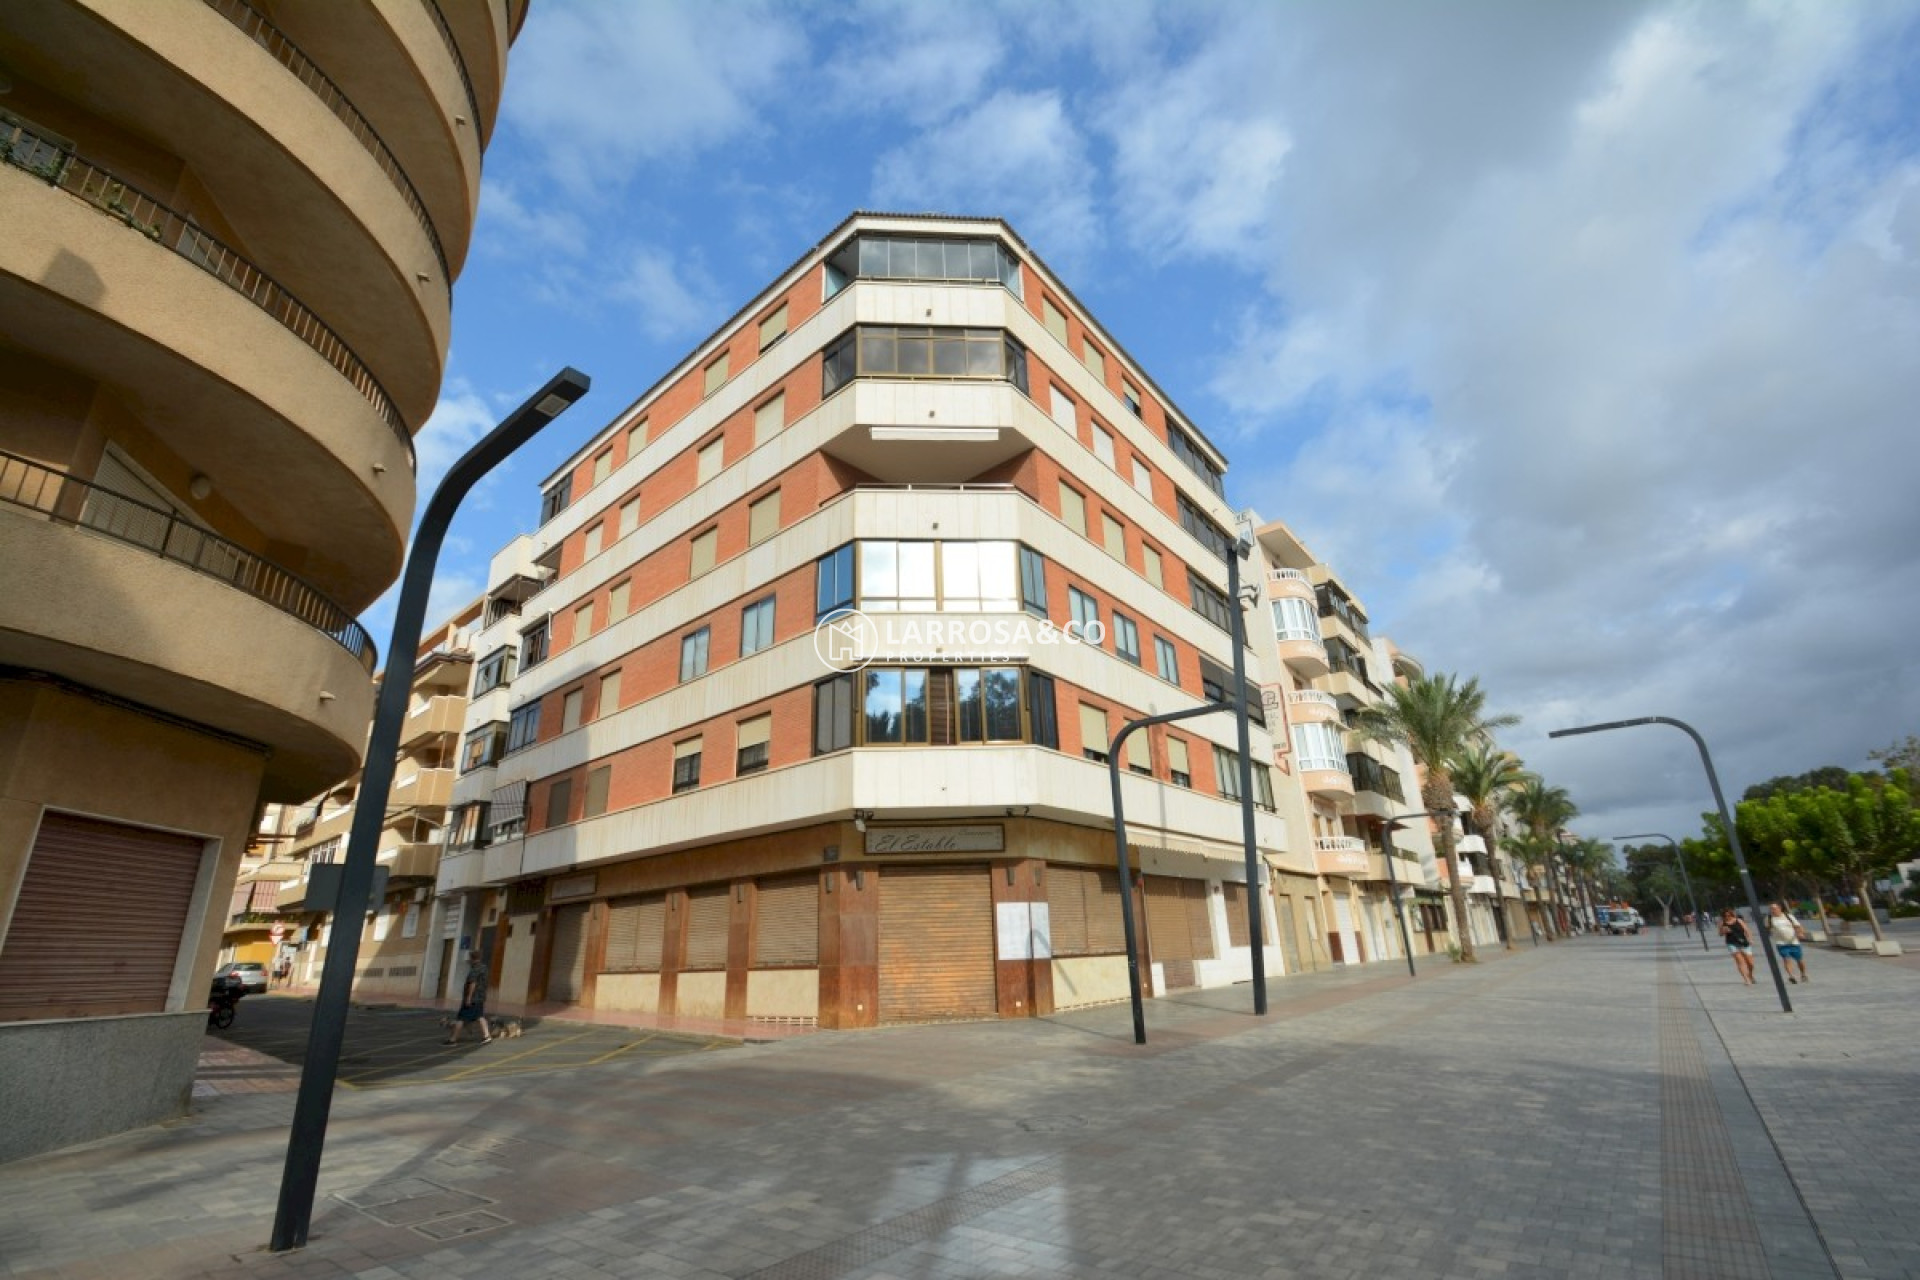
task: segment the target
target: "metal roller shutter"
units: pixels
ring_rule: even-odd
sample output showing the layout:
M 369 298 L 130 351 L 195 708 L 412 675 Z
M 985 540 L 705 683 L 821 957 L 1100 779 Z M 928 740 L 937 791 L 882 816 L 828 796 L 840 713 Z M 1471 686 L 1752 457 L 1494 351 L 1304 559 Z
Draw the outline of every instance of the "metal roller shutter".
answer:
M 1246 885 L 1228 882 L 1224 886 L 1224 897 L 1229 939 L 1229 945 L 1233 947 L 1250 947 L 1250 936 L 1248 922 L 1248 896 Z
M 1298 942 L 1297 927 L 1292 896 L 1283 894 L 1276 897 L 1277 929 L 1287 974 L 1303 972 Z
M 987 868 L 889 868 L 880 877 L 879 1020 L 886 1023 L 994 1016 L 997 1008 L 995 973 L 995 933 L 991 891 Z
M 1117 872 L 1083 867 L 1051 866 L 1046 870 L 1053 955 L 1060 956 L 1115 954 L 1124 952 L 1124 911 Z
M 603 971 L 625 971 L 656 972 L 661 968 L 665 917 L 665 899 L 661 894 L 648 897 L 630 898 L 616 901 L 610 905 L 607 943 Z
M 814 875 L 765 881 L 757 886 L 754 924 L 753 967 L 817 966 L 819 933 L 819 883 Z
M 1215 951 L 1208 912 L 1206 883 L 1198 881 L 1148 875 L 1146 881 L 1147 923 L 1154 961 L 1162 965 L 1168 988 L 1196 986 L 1198 980 L 1193 962 L 1214 958 Z
M 689 892 L 688 899 L 689 916 L 684 970 L 713 970 L 727 968 L 730 907 L 730 890 L 725 887 Z
M 49 812 L 44 814 L 0 951 L 0 1021 L 164 1011 L 206 848 L 204 839 Z M 124 909 L 113 911 L 111 928 L 102 928 L 100 893 L 108 885 Z M 205 993 L 189 989 L 186 999 L 196 1003 Z
M 581 904 L 558 908 L 554 915 L 554 939 L 549 965 L 549 975 L 546 996 L 547 1000 L 571 1003 L 578 1000 L 584 983 L 586 922 L 589 904 Z

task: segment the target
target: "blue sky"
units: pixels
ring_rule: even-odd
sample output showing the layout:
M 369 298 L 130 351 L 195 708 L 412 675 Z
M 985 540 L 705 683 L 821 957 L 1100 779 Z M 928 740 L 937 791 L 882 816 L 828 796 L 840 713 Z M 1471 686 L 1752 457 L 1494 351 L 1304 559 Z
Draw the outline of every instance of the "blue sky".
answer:
M 1229 499 L 1292 525 L 1357 591 L 1376 626 L 1435 669 L 1479 676 L 1496 707 L 1524 718 L 1503 740 L 1587 809 L 1581 832 L 1694 831 L 1708 800 L 1685 739 L 1648 731 L 1547 743 L 1550 727 L 1657 713 L 1690 720 L 1709 737 L 1728 788 L 1826 763 L 1862 766 L 1867 751 L 1920 728 L 1920 133 L 1920 3 L 1622 4 L 689 4 L 538 0 L 512 56 L 506 100 L 488 155 L 475 249 L 457 286 L 454 343 L 439 408 L 420 441 L 423 483 L 563 364 L 589 372 L 595 391 L 468 500 L 441 562 L 437 609 L 479 593 L 490 554 L 534 523 L 542 478 L 854 208 L 1005 216 L 1230 459 Z M 384 646 L 391 597 L 366 616 Z

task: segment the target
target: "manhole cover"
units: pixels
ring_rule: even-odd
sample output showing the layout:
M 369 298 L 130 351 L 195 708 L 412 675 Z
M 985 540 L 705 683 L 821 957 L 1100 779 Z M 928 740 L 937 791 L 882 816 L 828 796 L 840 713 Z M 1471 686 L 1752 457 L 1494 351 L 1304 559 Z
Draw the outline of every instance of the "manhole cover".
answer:
M 479 1205 L 493 1203 L 488 1198 L 448 1187 L 420 1178 L 408 1178 L 369 1186 L 337 1197 L 366 1215 L 389 1225 L 408 1226 L 464 1213 Z
M 510 1224 L 510 1220 L 488 1212 L 477 1211 L 413 1226 L 412 1230 L 429 1238 L 442 1241 L 470 1235 Z

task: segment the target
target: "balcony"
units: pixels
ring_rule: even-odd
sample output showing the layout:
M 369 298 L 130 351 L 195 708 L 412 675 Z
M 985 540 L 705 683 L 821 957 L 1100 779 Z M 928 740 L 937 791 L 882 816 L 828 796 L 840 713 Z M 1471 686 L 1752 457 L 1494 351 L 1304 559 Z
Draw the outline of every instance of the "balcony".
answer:
M 1279 658 L 1293 671 L 1305 678 L 1312 679 L 1326 675 L 1329 669 L 1328 655 L 1324 642 L 1318 639 L 1302 636 L 1280 635 L 1277 639 L 1277 650 Z
M 1318 874 L 1358 878 L 1366 878 L 1370 869 L 1370 852 L 1365 842 L 1357 837 L 1316 837 L 1314 841 L 1314 853 L 1315 869 Z
M 1296 724 L 1338 722 L 1342 716 L 1338 702 L 1332 695 L 1318 690 L 1298 690 L 1287 693 L 1287 706 L 1289 722 Z
M 280 912 L 297 911 L 302 908 L 307 890 L 307 881 L 303 874 L 301 878 L 284 882 L 276 895 L 275 902 L 276 910 Z
M 437 875 L 442 847 L 438 840 L 403 844 L 392 849 L 382 851 L 378 857 L 379 864 L 388 867 L 390 882 L 406 879 L 433 880 Z
M 1309 601 L 1316 601 L 1315 589 L 1307 574 L 1302 570 L 1287 568 L 1267 570 L 1267 594 L 1270 599 L 1288 598 Z
M 410 775 L 396 776 L 387 804 L 390 810 L 405 808 L 444 809 L 450 804 L 455 773 L 451 768 L 430 769 L 424 768 Z
M 441 695 L 415 705 L 403 724 L 399 746 L 402 751 L 415 751 L 438 740 L 456 737 L 463 729 L 465 699 L 456 695 Z
M 1354 793 L 1353 779 L 1345 768 L 1330 761 L 1319 761 L 1302 759 L 1299 763 L 1301 784 L 1308 793 L 1336 797 L 1352 797 Z

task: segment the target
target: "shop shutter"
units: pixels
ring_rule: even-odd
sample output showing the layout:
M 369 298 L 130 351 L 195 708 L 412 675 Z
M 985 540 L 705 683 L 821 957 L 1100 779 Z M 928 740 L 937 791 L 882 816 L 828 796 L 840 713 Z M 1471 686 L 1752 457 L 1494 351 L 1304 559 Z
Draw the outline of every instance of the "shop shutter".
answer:
M 554 940 L 549 964 L 546 997 L 549 1001 L 572 1003 L 579 1000 L 584 981 L 586 924 L 589 903 L 557 908 L 553 918 Z
M 0 1021 L 165 1011 L 183 937 L 190 923 L 187 917 L 206 851 L 205 839 L 49 812 L 44 814 L 0 950 Z M 101 892 L 108 885 L 126 909 L 112 912 L 111 927 L 102 927 Z M 190 975 L 186 1000 L 191 1008 L 204 997 L 204 989 L 193 989 L 202 975 Z
M 1088 927 L 1087 882 L 1096 879 L 1097 873 L 1091 868 L 1052 866 L 1047 869 L 1046 878 L 1052 953 L 1056 957 L 1078 956 L 1088 954 Z
M 1230 947 L 1250 947 L 1250 935 L 1248 925 L 1248 895 L 1245 884 L 1229 883 L 1223 885 Z
M 663 951 L 665 912 L 664 895 L 617 900 L 610 906 L 607 944 L 604 965 L 604 971 L 656 972 L 660 970 Z
M 682 967 L 686 970 L 713 970 L 727 968 L 731 890 L 726 886 L 691 892 L 688 896 L 688 910 L 689 914 L 685 961 Z
M 880 876 L 880 1021 L 890 1023 L 994 1016 L 996 1009 L 994 916 L 987 868 L 888 868 Z
M 1186 907 L 1189 931 L 1192 939 L 1193 957 L 1197 960 L 1209 960 L 1217 957 L 1211 923 L 1208 887 L 1204 881 L 1181 880 L 1182 894 Z
M 813 966 L 818 964 L 819 917 L 819 884 L 815 875 L 764 881 L 758 885 L 755 907 L 753 967 Z
M 1300 955 L 1293 898 L 1283 894 L 1276 897 L 1277 930 L 1286 968 L 1286 972 L 1290 974 L 1302 972 L 1303 967 Z
M 1207 887 L 1203 881 L 1150 876 L 1146 880 L 1148 930 L 1155 962 L 1163 964 L 1168 987 L 1194 986 L 1197 982 L 1194 961 L 1214 959 L 1215 951 L 1208 914 Z

